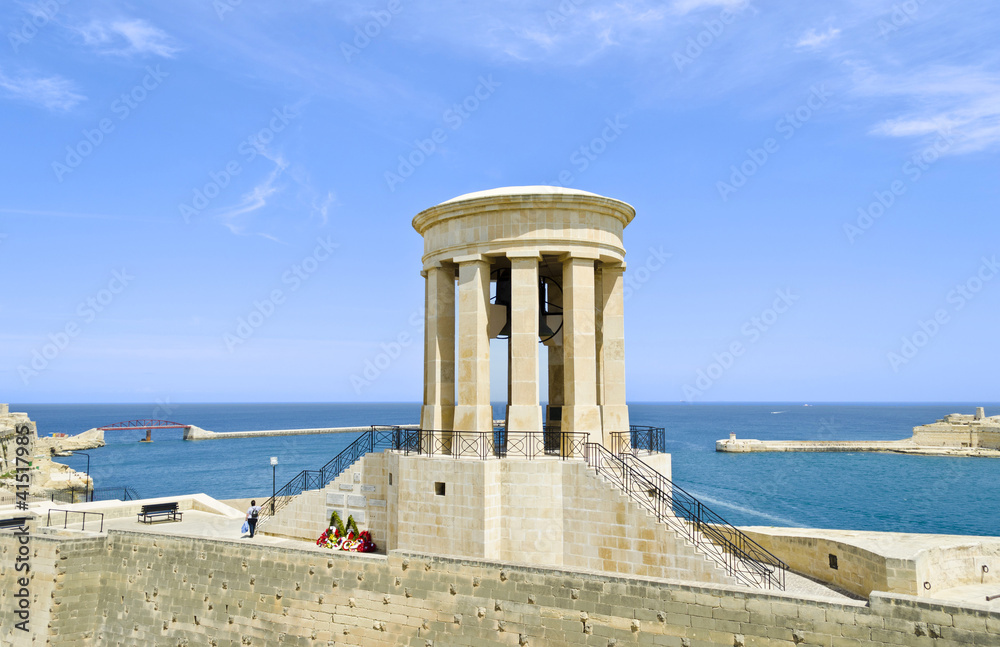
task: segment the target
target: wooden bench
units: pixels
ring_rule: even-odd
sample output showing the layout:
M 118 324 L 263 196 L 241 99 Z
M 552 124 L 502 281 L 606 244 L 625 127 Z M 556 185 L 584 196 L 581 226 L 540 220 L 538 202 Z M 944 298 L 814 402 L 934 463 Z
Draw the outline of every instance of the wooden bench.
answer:
M 138 515 L 138 521 L 145 523 L 152 523 L 153 517 L 162 516 L 177 521 L 182 520 L 182 513 L 178 511 L 178 502 L 168 502 L 170 503 L 147 504 L 142 506 L 141 511 Z
M 26 517 L 17 517 L 13 518 L 4 519 L 0 520 L 0 529 L 15 529 L 20 527 L 26 525 L 28 518 Z

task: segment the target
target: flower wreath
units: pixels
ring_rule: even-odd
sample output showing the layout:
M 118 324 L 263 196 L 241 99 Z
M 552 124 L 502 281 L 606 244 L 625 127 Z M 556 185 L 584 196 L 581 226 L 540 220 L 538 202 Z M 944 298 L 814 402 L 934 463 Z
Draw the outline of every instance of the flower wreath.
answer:
M 375 552 L 376 544 L 372 539 L 369 531 L 359 531 L 353 516 L 349 516 L 345 525 L 341 520 L 336 510 L 331 516 L 330 525 L 320 536 L 315 543 L 319 546 L 335 550 L 354 552 Z

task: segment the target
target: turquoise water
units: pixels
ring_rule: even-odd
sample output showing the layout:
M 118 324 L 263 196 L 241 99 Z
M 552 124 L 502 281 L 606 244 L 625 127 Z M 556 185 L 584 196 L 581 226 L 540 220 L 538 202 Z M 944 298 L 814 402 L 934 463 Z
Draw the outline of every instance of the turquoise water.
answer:
M 673 480 L 736 525 L 775 525 L 930 533 L 1000 535 L 1000 459 L 953 458 L 860 453 L 716 454 L 713 443 L 734 431 L 738 437 L 780 440 L 885 440 L 909 437 L 913 426 L 931 422 L 949 413 L 973 413 L 975 404 L 882 405 L 878 404 L 705 404 L 630 404 L 632 423 L 667 428 L 667 451 L 672 454 Z M 352 434 L 182 442 L 180 431 L 154 431 L 154 444 L 137 443 L 145 432 L 108 432 L 106 447 L 90 450 L 91 470 L 98 488 L 129 485 L 148 497 L 203 492 L 220 499 L 270 495 L 272 483 L 271 455 L 279 458 L 275 476 L 278 488 L 301 470 L 319 468 L 354 439 Z M 155 405 L 11 405 L 11 411 L 27 411 L 43 436 L 53 432 L 78 433 L 92 427 L 136 418 L 163 418 L 215 431 L 410 423 L 419 420 L 419 404 L 183 404 L 157 410 Z M 82 471 L 86 458 L 77 455 L 60 460 Z M 988 415 L 1000 412 L 1000 404 L 981 403 Z

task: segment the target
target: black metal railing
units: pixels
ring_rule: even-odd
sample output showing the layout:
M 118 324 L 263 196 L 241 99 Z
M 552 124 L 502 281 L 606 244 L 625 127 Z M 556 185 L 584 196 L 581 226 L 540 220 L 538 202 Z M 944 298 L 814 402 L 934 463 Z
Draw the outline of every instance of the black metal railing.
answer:
M 598 443 L 588 443 L 586 447 L 587 463 L 611 482 L 617 485 L 635 501 L 673 529 L 680 533 L 742 584 L 762 588 L 784 590 L 787 565 L 733 526 L 697 499 L 631 453 L 614 453 Z
M 48 498 L 49 501 L 54 502 L 73 504 L 91 501 L 117 500 L 128 501 L 142 498 L 136 490 L 129 486 L 111 486 L 91 489 L 87 488 L 72 488 L 51 493 Z
M 483 432 L 432 430 L 400 430 L 400 443 L 392 448 L 407 454 L 434 455 L 484 460 L 495 458 L 513 458 L 532 459 L 547 456 L 566 459 L 583 457 L 589 434 L 581 433 L 545 431 L 537 432 L 526 432 L 499 430 Z
M 657 453 L 665 453 L 666 449 L 665 434 L 665 428 L 635 425 L 631 425 L 629 432 L 611 432 L 611 451 L 616 454 L 629 453 L 635 455 Z
M 347 447 L 318 470 L 303 470 L 294 477 L 261 505 L 258 524 L 260 526 L 288 504 L 296 496 L 304 491 L 323 488 L 364 455 L 381 449 L 398 448 L 403 441 L 403 435 L 411 432 L 395 426 L 372 426 L 369 431 L 364 432 Z
M 364 455 L 379 450 L 390 449 L 407 454 L 440 455 L 458 458 L 482 459 L 499 458 L 521 458 L 530 459 L 547 456 L 558 457 L 564 459 L 583 458 L 589 434 L 564 432 L 512 432 L 501 430 L 481 432 L 447 431 L 413 429 L 396 426 L 372 426 L 319 470 L 302 470 L 262 504 L 258 523 L 261 527 L 267 520 L 290 503 L 294 497 L 305 491 L 323 488 Z
M 69 515 L 82 515 L 81 524 L 81 530 L 86 530 L 87 515 L 100 517 L 100 525 L 99 532 L 103 532 L 104 514 L 99 512 L 81 511 L 54 509 L 49 509 L 47 516 L 46 526 L 52 526 L 52 512 L 64 512 L 64 529 L 68 528 L 68 519 Z

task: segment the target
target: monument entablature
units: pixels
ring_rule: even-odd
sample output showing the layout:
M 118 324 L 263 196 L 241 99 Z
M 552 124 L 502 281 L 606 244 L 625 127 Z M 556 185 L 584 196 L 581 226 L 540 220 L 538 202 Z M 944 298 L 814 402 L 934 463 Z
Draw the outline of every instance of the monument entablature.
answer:
M 413 220 L 413 226 L 424 238 L 424 269 L 440 267 L 442 263 L 457 263 L 459 259 L 473 254 L 500 260 L 517 254 L 552 256 L 573 256 L 608 263 L 624 263 L 623 230 L 635 216 L 635 210 L 626 203 L 583 191 L 548 186 L 531 186 L 496 189 L 463 195 L 422 211 Z

